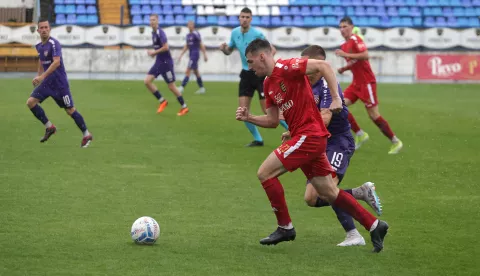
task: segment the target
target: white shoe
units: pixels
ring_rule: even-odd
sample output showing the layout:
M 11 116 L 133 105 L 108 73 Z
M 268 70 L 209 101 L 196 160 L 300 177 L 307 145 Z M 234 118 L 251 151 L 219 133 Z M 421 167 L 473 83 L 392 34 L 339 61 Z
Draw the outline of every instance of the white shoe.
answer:
M 363 200 L 380 216 L 382 213 L 382 206 L 380 202 L 380 200 L 376 192 L 376 189 L 374 183 L 370 182 L 366 182 L 361 186 L 360 187 L 362 190 L 364 195 Z
M 205 94 L 206 93 L 206 89 L 203 87 L 201 88 L 194 93 L 196 94 Z
M 177 86 L 178 91 L 182 94 L 183 94 L 184 88 L 183 86 L 179 86 L 178 88 Z
M 347 246 L 353 246 L 366 245 L 366 244 L 364 239 L 358 231 L 359 230 L 355 229 L 348 232 L 347 232 L 345 240 L 337 245 L 338 246 L 346 247 Z

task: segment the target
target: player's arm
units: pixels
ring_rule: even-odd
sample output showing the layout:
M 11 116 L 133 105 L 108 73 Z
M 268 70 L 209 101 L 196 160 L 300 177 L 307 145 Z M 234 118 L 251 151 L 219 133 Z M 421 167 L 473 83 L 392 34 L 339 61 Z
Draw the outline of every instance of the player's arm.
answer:
M 204 44 L 202 43 L 204 42 L 200 42 L 200 49 L 204 57 L 205 62 L 206 61 L 208 60 L 206 48 Z
M 328 126 L 330 122 L 332 117 L 332 113 L 330 109 L 328 108 L 321 108 L 320 110 L 321 116 L 326 127 L 328 127 Z
M 42 73 L 41 76 L 44 80 L 47 77 L 57 69 L 60 65 L 60 56 L 54 56 L 53 59 L 53 61 L 45 72 Z
M 37 76 L 38 76 L 42 75 L 43 71 L 43 67 L 41 63 L 41 61 L 39 58 L 37 69 Z
M 352 59 L 361 60 L 365 60 L 369 59 L 368 51 L 365 47 L 365 50 L 361 52 L 357 53 L 344 53 L 344 57 Z
M 160 53 L 169 51 L 169 46 L 167 42 L 166 42 L 164 43 L 163 43 L 162 47 L 161 47 L 158 49 L 154 51 L 153 50 L 153 55 L 156 55 Z
M 245 107 L 238 107 L 236 114 L 236 119 L 240 121 L 246 121 L 261 127 L 266 128 L 276 128 L 279 124 L 279 110 L 277 106 L 273 105 L 266 110 L 268 114 L 258 116 L 249 114 L 249 110 Z
M 227 44 L 228 43 L 224 43 L 220 46 L 220 50 L 226 55 L 230 55 L 233 51 L 235 48 L 235 41 L 232 33 L 230 40 L 231 41 Z
M 346 71 L 351 70 L 352 66 L 358 61 L 354 59 L 347 62 L 347 65 L 338 69 L 338 72 L 341 74 Z
M 339 96 L 337 79 L 334 71 L 329 63 L 323 60 L 310 59 L 309 58 L 307 62 L 305 74 L 309 75 L 312 74 L 319 73 L 323 76 L 327 83 L 332 99 L 332 103 L 329 108 L 334 112 L 339 112 L 343 109 L 341 97 Z
M 183 47 L 178 59 L 178 60 L 182 60 L 181 59 L 187 50 L 188 48 L 186 43 L 184 46 L 185 47 Z

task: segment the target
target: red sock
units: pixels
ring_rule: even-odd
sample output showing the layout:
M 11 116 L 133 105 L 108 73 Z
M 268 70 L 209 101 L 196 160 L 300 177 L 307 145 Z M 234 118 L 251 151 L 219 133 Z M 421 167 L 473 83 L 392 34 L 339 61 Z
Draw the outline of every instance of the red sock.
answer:
M 291 223 L 291 219 L 289 215 L 288 208 L 285 200 L 283 187 L 278 179 L 279 178 L 271 178 L 261 183 L 270 201 L 273 210 L 277 218 L 278 226 L 286 226 Z
M 340 189 L 339 193 L 333 205 L 338 207 L 342 209 L 346 212 L 361 224 L 362 224 L 368 232 L 371 227 L 376 220 L 376 217 L 371 214 L 356 201 L 353 196 L 346 192 Z
M 348 121 L 349 121 L 351 125 L 351 129 L 356 133 L 362 129 L 360 128 L 352 114 L 349 111 L 348 116 Z
M 391 140 L 395 135 L 391 129 L 387 121 L 380 116 L 375 121 L 374 119 L 375 124 L 379 127 L 383 134 Z

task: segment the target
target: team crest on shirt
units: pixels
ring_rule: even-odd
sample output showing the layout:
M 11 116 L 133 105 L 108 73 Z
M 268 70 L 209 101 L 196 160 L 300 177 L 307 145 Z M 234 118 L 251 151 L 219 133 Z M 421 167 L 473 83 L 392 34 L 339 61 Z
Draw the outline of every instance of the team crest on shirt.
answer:
M 281 103 L 282 103 L 283 99 L 282 95 L 281 94 L 278 94 L 274 95 L 274 98 L 277 104 L 277 105 Z
M 283 144 L 277 148 L 277 152 L 280 154 L 282 154 L 286 152 L 291 146 L 288 144 Z
M 48 56 L 48 50 L 45 50 L 43 53 L 45 57 Z
M 286 87 L 283 81 L 281 81 L 279 85 L 280 85 L 280 90 L 281 88 L 282 92 L 286 93 Z

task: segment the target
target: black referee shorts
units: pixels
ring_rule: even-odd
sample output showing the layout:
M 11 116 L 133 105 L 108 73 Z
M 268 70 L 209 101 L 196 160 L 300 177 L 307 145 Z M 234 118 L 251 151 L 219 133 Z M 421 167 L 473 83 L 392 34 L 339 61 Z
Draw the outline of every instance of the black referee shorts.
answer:
M 257 90 L 259 95 L 259 99 L 265 99 L 265 98 L 263 90 L 263 82 L 265 78 L 266 77 L 259 77 L 255 75 L 254 71 L 244 70 L 242 70 L 240 74 L 239 93 L 239 97 L 245 96 L 248 97 L 252 98 L 254 94 L 255 90 Z

